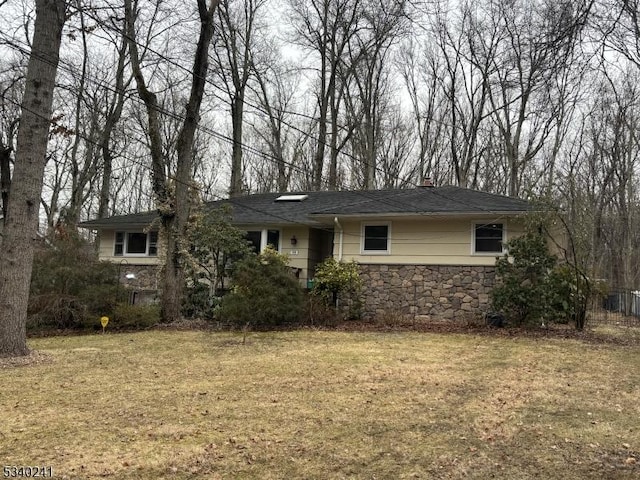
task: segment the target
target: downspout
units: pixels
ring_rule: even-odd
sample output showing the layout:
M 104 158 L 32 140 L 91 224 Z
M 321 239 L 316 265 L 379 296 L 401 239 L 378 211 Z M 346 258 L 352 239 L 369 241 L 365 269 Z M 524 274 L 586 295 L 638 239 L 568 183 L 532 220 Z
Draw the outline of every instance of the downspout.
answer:
M 338 256 L 338 261 L 342 261 L 343 257 L 343 229 L 338 219 L 338 217 L 334 217 L 334 222 L 339 231 L 339 235 Z

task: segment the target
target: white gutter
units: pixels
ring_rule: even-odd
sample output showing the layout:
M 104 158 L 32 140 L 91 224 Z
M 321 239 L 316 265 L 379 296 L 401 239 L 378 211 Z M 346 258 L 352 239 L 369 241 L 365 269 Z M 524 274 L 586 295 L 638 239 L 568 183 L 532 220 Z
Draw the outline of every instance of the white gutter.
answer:
M 520 211 L 495 211 L 488 210 L 479 212 L 406 212 L 384 213 L 366 213 L 340 214 L 344 218 L 352 219 L 383 218 L 407 218 L 411 219 L 411 217 L 422 219 L 432 217 L 438 218 L 445 217 L 455 217 L 470 218 L 494 216 L 519 216 L 525 214 L 538 212 L 538 210 Z M 320 213 L 312 213 L 307 216 L 314 219 L 322 219 L 330 217 L 331 213 L 324 214 Z
M 339 240 L 338 257 L 338 261 L 342 261 L 343 257 L 343 229 L 340 223 L 339 222 L 337 215 L 334 219 L 334 222 L 336 226 L 339 230 Z

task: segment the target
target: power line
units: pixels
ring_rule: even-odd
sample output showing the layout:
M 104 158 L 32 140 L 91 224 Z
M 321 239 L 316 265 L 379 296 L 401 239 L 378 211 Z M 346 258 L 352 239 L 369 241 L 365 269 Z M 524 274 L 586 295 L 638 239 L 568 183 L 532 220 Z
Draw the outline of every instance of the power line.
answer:
M 167 57 L 161 53 L 147 45 L 143 45 L 134 38 L 130 37 L 121 29 L 113 25 L 109 25 L 97 16 L 87 13 L 87 15 L 103 27 L 113 31 L 129 41 L 133 41 L 137 45 L 154 54 L 159 58 L 193 76 L 195 75 L 193 71 L 178 62 Z M 286 121 L 282 121 L 283 124 L 290 128 L 319 143 L 326 143 L 326 139 L 321 139 L 302 129 Z M 244 104 L 266 115 L 270 115 L 263 106 L 254 104 L 244 98 Z M 364 161 L 347 152 L 341 151 L 340 154 L 365 165 L 370 165 L 371 162 Z M 227 93 L 224 89 L 210 80 L 206 76 L 203 79 L 207 84 L 220 91 Z M 315 118 L 297 112 L 281 110 L 284 112 L 303 117 L 307 119 L 316 120 Z M 400 180 L 403 184 L 417 186 L 416 184 L 408 179 L 401 178 L 400 176 L 395 176 L 397 180 Z M 217 99 L 230 106 L 230 101 L 214 93 L 213 96 Z M 374 164 L 374 169 L 380 172 L 384 173 L 384 169 Z M 98 38 L 105 39 L 94 33 Z
M 285 161 L 267 153 L 245 144 L 241 143 L 241 147 L 245 150 L 256 154 L 268 160 L 275 160 L 283 163 L 290 168 L 299 172 L 306 173 L 303 168 L 290 162 Z M 214 130 L 199 125 L 199 129 L 221 140 L 232 144 L 237 143 L 233 139 Z M 193 75 L 190 70 L 165 56 L 145 46 L 150 51 L 171 64 L 176 66 Z M 114 87 L 104 82 L 88 77 L 90 81 L 111 91 L 118 94 L 121 93 Z M 158 108 L 160 113 L 177 120 L 184 120 L 184 118 L 178 114 L 163 108 Z M 106 25 L 103 21 L 88 15 L 101 25 L 111 29 L 126 38 L 129 38 L 119 29 Z M 5 41 L 14 48 L 18 48 L 23 54 L 34 54 L 10 40 Z M 134 100 L 140 104 L 142 103 L 138 96 L 132 93 L 122 92 L 128 100 Z M 405 206 L 401 203 L 386 199 L 378 199 L 378 201 L 399 207 Z M 65 61 L 62 61 L 63 68 L 70 72 L 75 72 L 75 66 L 67 65 Z M 361 195 L 367 197 L 360 203 L 365 203 L 373 199 L 365 191 L 358 191 Z M 457 199 L 450 199 L 438 191 L 439 195 L 446 199 L 460 203 L 464 203 Z M 246 104 L 267 114 L 269 114 L 260 108 L 246 101 Z M 297 129 L 309 137 L 319 142 L 318 139 L 303 131 Z M 81 136 L 86 141 L 98 145 L 94 140 Z M 207 83 L 219 89 L 215 84 L 205 78 Z M 40 57 L 41 61 L 52 63 L 49 59 Z M 344 155 L 359 161 L 354 157 L 343 152 Z M 407 181 L 396 175 L 395 178 L 399 180 Z M 285 122 L 284 123 L 292 128 L 297 128 Z M 145 168 L 149 168 L 146 165 L 138 164 Z M 375 167 L 378 171 L 382 171 L 379 167 Z M 226 103 L 225 98 L 221 100 Z M 76 135 L 81 135 L 77 131 Z
M 295 221 L 277 214 L 241 203 L 237 200 L 233 198 L 225 198 L 214 194 L 215 201 L 228 203 L 236 206 L 281 220 L 286 224 L 292 224 L 307 227 L 311 227 L 307 223 Z M 384 199 L 374 198 L 368 194 L 372 192 L 354 190 L 353 193 L 366 197 L 362 202 L 348 204 L 351 206 L 369 202 L 373 200 L 388 204 L 394 206 L 403 206 L 402 202 L 398 203 Z M 149 170 L 149 166 L 141 161 L 130 159 L 126 160 L 137 165 L 146 170 Z M 46 118 L 34 111 L 26 107 L 21 107 L 31 113 L 49 121 L 55 126 L 56 122 Z M 312 227 L 329 233 L 334 233 L 333 229 L 321 225 Z M 411 238 L 393 237 L 391 240 L 397 241 L 408 240 L 416 240 Z M 348 236 L 355 238 L 360 239 L 362 235 L 343 232 Z M 444 198 L 450 198 L 433 188 L 432 192 Z M 407 190 L 399 190 L 392 198 L 405 194 Z M 86 141 L 98 145 L 96 142 L 83 136 L 82 138 Z M 507 217 L 504 215 L 499 215 L 494 221 L 498 221 Z M 196 185 L 190 184 L 191 187 L 201 191 L 201 188 Z M 172 181 L 179 182 L 177 178 L 169 176 Z M 8 100 L 14 104 L 20 106 L 16 101 Z M 447 238 L 443 236 L 433 237 L 437 239 Z M 423 216 L 429 214 L 419 214 Z M 461 204 L 458 200 L 454 200 Z
M 291 169 L 300 173 L 306 173 L 306 170 L 302 167 L 274 156 L 243 143 L 240 143 L 241 147 L 246 151 L 256 154 L 267 160 L 272 160 L 283 163 Z M 203 131 L 221 140 L 230 144 L 234 144 L 236 142 L 231 138 L 214 130 L 205 127 L 200 124 L 198 128 Z M 87 76 L 89 81 L 110 91 L 117 94 L 121 93 L 114 87 L 105 82 Z M 166 116 L 175 120 L 184 121 L 184 117 L 176 113 L 158 106 L 157 111 Z M 144 104 L 140 98 L 132 92 L 126 94 L 126 98 L 144 106 Z M 7 40 L 6 43 L 14 48 L 18 48 L 23 54 L 30 54 L 30 52 L 12 41 Z M 76 68 L 62 61 L 62 68 L 71 74 L 75 73 Z M 94 140 L 75 132 L 75 134 L 79 136 L 89 143 L 99 146 L 102 146 Z M 397 207 L 403 205 L 388 199 L 378 200 Z M 50 59 L 38 56 L 38 60 L 54 65 Z M 364 196 L 366 196 L 366 191 L 356 190 Z M 363 203 L 370 200 L 372 198 L 367 198 Z M 402 180 L 399 176 L 395 178 Z

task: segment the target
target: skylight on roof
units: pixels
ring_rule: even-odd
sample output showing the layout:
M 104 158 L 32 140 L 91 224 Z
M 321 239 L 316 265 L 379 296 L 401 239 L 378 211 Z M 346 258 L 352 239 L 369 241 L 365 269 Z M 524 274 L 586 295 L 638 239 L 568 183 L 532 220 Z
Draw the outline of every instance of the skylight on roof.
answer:
M 296 194 L 292 195 L 283 195 L 275 199 L 276 202 L 301 202 L 307 199 L 309 195 L 303 194 Z

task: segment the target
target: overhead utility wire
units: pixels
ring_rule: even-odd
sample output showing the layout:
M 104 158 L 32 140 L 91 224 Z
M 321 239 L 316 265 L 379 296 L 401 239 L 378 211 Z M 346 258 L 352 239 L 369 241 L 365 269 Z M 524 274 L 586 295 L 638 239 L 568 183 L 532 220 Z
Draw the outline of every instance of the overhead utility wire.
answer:
M 269 161 L 275 161 L 283 163 L 295 171 L 302 173 L 307 173 L 304 168 L 291 162 L 276 157 L 269 153 L 255 148 L 244 143 L 240 143 L 241 147 L 246 151 L 253 153 Z M 202 131 L 230 144 L 236 143 L 233 139 L 217 131 L 211 129 L 200 124 L 198 128 Z M 166 109 L 162 107 L 157 107 L 157 111 L 166 116 L 180 121 L 184 121 L 184 117 L 177 113 Z M 115 93 L 120 93 L 116 88 L 105 82 L 86 76 L 91 82 Z M 126 98 L 144 106 L 143 101 L 132 91 L 130 92 L 123 92 Z M 63 61 L 59 66 L 68 72 L 73 74 L 77 70 L 74 66 Z M 393 202 L 393 199 L 378 199 L 380 202 L 397 207 L 402 207 L 407 204 Z M 25 54 L 29 54 L 29 51 L 13 42 L 7 40 L 7 44 L 18 49 Z M 365 190 L 352 190 L 367 198 L 361 203 L 365 203 L 372 199 Z M 53 63 L 50 59 L 38 56 L 39 60 L 52 65 Z M 76 132 L 74 132 L 89 142 L 99 146 L 95 141 L 87 138 Z M 396 179 L 404 181 L 401 177 L 395 176 Z
M 147 45 L 143 45 L 136 39 L 129 36 L 121 29 L 115 26 L 108 24 L 98 17 L 89 13 L 84 12 L 91 18 L 103 27 L 113 31 L 117 33 L 129 41 L 133 41 L 140 47 L 154 54 L 159 58 L 193 76 L 196 74 L 189 68 L 155 50 Z M 305 131 L 290 123 L 283 121 L 282 123 L 294 130 L 319 143 L 326 143 L 326 139 L 320 139 L 309 132 Z M 256 105 L 245 99 L 244 104 L 266 115 L 270 114 L 260 105 Z M 203 79 L 207 84 L 220 91 L 227 93 L 224 89 L 213 82 L 206 76 Z M 343 155 L 351 159 L 369 166 L 370 162 L 364 162 L 348 152 L 339 152 Z M 401 181 L 405 184 L 417 185 L 409 179 L 406 179 L 396 175 L 396 179 Z M 313 120 L 317 119 L 298 112 L 286 111 L 289 113 Z M 224 103 L 230 106 L 230 101 L 214 93 L 213 96 Z M 374 168 L 381 173 L 385 173 L 384 170 L 376 165 Z M 93 32 L 96 37 L 106 40 L 105 38 L 100 36 Z
M 282 163 L 299 172 L 306 173 L 303 168 L 290 162 L 279 159 L 268 153 L 257 149 L 243 143 L 239 143 L 241 147 L 268 160 L 275 160 Z M 232 144 L 238 143 L 231 138 L 216 131 L 207 128 L 199 124 L 199 129 L 222 140 Z M 148 47 L 142 45 L 136 41 L 139 46 L 144 47 L 164 60 L 172 64 L 193 75 L 193 72 L 187 68 Z M 184 120 L 184 117 L 176 113 L 162 108 L 158 108 L 158 112 L 177 120 Z M 130 39 L 121 30 L 107 25 L 101 20 L 89 15 L 92 18 L 101 25 L 111 29 L 125 38 Z M 90 78 L 91 81 L 115 93 L 120 93 L 116 88 L 106 83 Z M 30 54 L 31 52 L 9 40 L 5 40 L 8 44 L 18 49 L 23 53 Z M 378 201 L 397 207 L 407 205 L 405 204 L 393 202 L 389 199 L 378 199 Z M 439 192 L 438 195 L 447 200 L 472 206 L 474 206 L 470 204 L 457 199 L 453 199 Z M 284 122 L 287 125 L 297 130 L 313 140 L 318 141 L 318 139 L 296 127 Z M 138 96 L 131 93 L 125 92 L 127 99 L 135 99 L 138 103 L 142 103 Z M 373 199 L 368 196 L 366 191 L 354 190 L 358 192 L 363 196 L 368 198 L 362 202 L 363 204 Z M 75 67 L 71 65 L 65 65 L 64 68 L 69 72 L 75 72 Z M 396 179 L 416 186 L 416 184 L 409 182 L 399 176 L 395 175 Z M 253 107 L 268 115 L 268 113 L 258 107 L 247 102 L 244 102 Z M 219 89 L 219 87 L 206 78 L 204 79 L 207 83 Z M 39 57 L 40 60 L 51 64 L 52 63 L 48 58 Z M 360 160 L 349 154 L 343 153 L 344 155 L 359 162 Z M 376 171 L 385 172 L 381 168 L 376 166 Z M 225 102 L 225 99 L 219 99 Z M 367 162 L 361 162 L 367 165 Z
M 87 15 L 103 27 L 111 30 L 130 41 L 134 42 L 139 46 L 145 49 L 174 66 L 193 76 L 196 74 L 193 71 L 150 47 L 147 45 L 143 45 L 134 38 L 129 37 L 122 29 L 106 23 L 97 16 L 88 13 Z M 285 125 L 294 130 L 317 142 L 326 142 L 326 140 L 318 138 L 294 125 L 287 122 L 283 121 Z M 371 162 L 364 161 L 347 152 L 339 152 L 343 155 L 362 164 L 370 166 Z M 256 105 L 244 99 L 245 104 L 253 108 L 266 115 L 270 114 L 260 105 Z M 421 187 L 409 179 L 404 178 L 399 175 L 393 175 L 395 179 L 400 181 L 404 184 Z M 265 152 L 258 151 L 241 143 L 241 148 L 243 145 L 247 148 L 264 157 L 270 157 L 278 161 L 283 161 Z M 208 84 L 219 90 L 224 92 L 224 90 L 205 76 L 204 81 Z M 475 206 L 457 199 L 452 199 L 440 194 L 445 199 L 470 206 Z M 288 162 L 284 161 L 286 165 L 299 171 L 305 173 L 303 169 Z M 214 94 L 214 96 L 225 104 L 230 105 L 229 100 L 218 95 Z M 381 173 L 387 173 L 380 167 L 374 164 L 374 169 Z M 234 140 L 226 137 L 225 141 L 229 141 L 233 144 L 238 143 Z M 305 115 L 294 112 L 288 112 L 308 118 L 312 118 Z M 99 38 L 105 38 L 95 34 Z M 215 135 L 222 135 L 216 132 Z
M 244 204 L 242 204 L 233 198 L 226 198 L 213 194 L 216 201 L 224 202 L 233 205 L 281 220 L 288 224 L 292 224 L 306 227 L 310 227 L 306 223 L 290 219 L 277 214 Z M 147 164 L 137 160 L 126 158 L 126 160 L 139 166 L 147 171 L 151 170 Z M 329 233 L 334 233 L 333 229 L 321 225 L 312 227 Z M 22 108 L 39 117 L 44 120 L 51 121 L 40 114 L 24 106 Z M 358 239 L 362 238 L 360 234 L 344 232 L 345 235 Z M 85 141 L 98 145 L 95 141 L 84 136 L 80 135 Z M 394 241 L 405 240 L 416 240 L 409 238 L 393 237 Z M 354 190 L 353 193 L 360 194 L 367 193 L 363 191 Z M 189 185 L 193 188 L 201 190 L 200 186 L 194 185 Z M 168 176 L 174 181 L 178 182 L 179 180 L 172 176 Z M 446 238 L 445 236 L 439 236 L 433 238 L 441 239 Z M 8 100 L 14 104 L 20 106 L 16 101 Z M 495 220 L 499 220 L 506 217 L 502 215 Z M 372 200 L 370 198 L 360 203 L 365 203 Z M 402 195 L 405 191 L 401 191 L 396 195 Z M 377 200 L 386 203 L 382 198 Z M 441 192 L 433 191 L 442 196 Z M 353 206 L 358 204 L 349 204 Z

